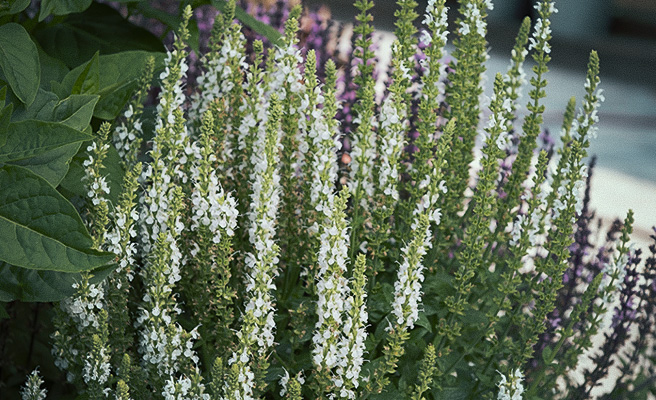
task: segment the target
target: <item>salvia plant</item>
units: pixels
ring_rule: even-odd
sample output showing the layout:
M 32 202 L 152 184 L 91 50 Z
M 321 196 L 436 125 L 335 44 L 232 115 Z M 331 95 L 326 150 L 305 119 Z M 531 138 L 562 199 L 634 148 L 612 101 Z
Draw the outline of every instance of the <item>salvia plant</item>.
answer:
M 558 11 L 552 1 L 537 2 L 535 23 L 526 18 L 520 29 L 508 70 L 492 76 L 493 96 L 485 98 L 487 12 L 494 6 L 490 0 L 460 0 L 453 32 L 448 32 L 446 0 L 431 0 L 421 17 L 414 0 L 398 0 L 396 39 L 386 89 L 378 93 L 370 0 L 355 0 L 353 71 L 339 70 L 334 61 L 299 47 L 300 7 L 286 8 L 283 35 L 267 52 L 259 38 L 247 44 L 247 34 L 235 19 L 235 0 L 230 0 L 216 17 L 206 52 L 199 58 L 194 86 L 187 87 L 191 8 L 186 7 L 160 70 L 154 58 L 145 61 L 137 92 L 114 122 L 100 123 L 92 140 L 85 143 L 79 210 L 98 255 L 113 254 L 116 267 L 103 281 L 83 270 L 70 288 L 74 294 L 56 303 L 51 338 L 53 359 L 74 393 L 86 399 L 450 399 L 639 398 L 655 391 L 656 244 L 646 258 L 631 242 L 633 214 L 615 223 L 601 240 L 589 204 L 590 168 L 586 159 L 602 100 L 597 52 L 591 52 L 580 107 L 573 98 L 565 112 L 559 147 L 555 150 L 541 136 L 551 43 L 550 17 Z M 19 392 L 23 399 L 43 399 L 48 394 L 36 369 Z M 120 193 L 113 195 L 104 167 L 111 155 L 125 172 Z M 143 107 L 153 75 L 159 89 L 153 114 Z M 356 93 L 346 116 L 340 99 L 353 87 Z M 523 67 L 529 53 L 534 61 L 529 81 Z M 528 102 L 521 102 L 520 93 L 528 85 Z M 17 169 L 4 168 L 2 173 L 25 173 Z

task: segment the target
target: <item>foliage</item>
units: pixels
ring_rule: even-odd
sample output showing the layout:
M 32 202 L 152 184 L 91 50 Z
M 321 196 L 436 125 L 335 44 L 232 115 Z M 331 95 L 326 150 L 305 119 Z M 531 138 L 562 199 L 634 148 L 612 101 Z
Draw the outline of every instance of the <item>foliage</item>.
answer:
M 462 0 L 456 25 L 454 60 L 445 62 L 448 11 L 444 0 L 430 0 L 417 39 L 415 1 L 400 0 L 391 74 L 381 100 L 376 95 L 375 57 L 369 0 L 356 0 L 353 85 L 337 91 L 338 71 L 334 61 L 321 62 L 321 51 L 308 51 L 304 61 L 298 37 L 301 8 L 290 8 L 283 34 L 266 54 L 261 40 L 249 41 L 235 15 L 256 27 L 232 1 L 222 4 L 194 86 L 188 87 L 191 6 L 167 23 L 179 25 L 167 54 L 156 53 L 160 43 L 105 6 L 89 2 L 43 2 L 39 12 L 18 10 L 1 29 L 16 35 L 17 41 L 0 40 L 3 81 L 0 219 L 0 300 L 59 301 L 46 315 L 53 322 L 51 359 L 41 365 L 48 388 L 53 364 L 65 375 L 66 384 L 53 384 L 50 392 L 59 397 L 138 399 L 365 398 L 586 398 L 616 362 L 622 371 L 608 398 L 635 398 L 653 390 L 653 297 L 656 262 L 652 253 L 640 271 L 641 253 L 630 245 L 633 215 L 614 225 L 599 249 L 590 244 L 589 169 L 584 162 L 603 98 L 599 85 L 599 58 L 591 52 L 581 111 L 571 102 L 565 115 L 561 146 L 554 154 L 539 147 L 550 46 L 550 17 L 556 10 L 552 1 L 540 1 L 532 34 L 529 20 L 522 24 L 508 71 L 494 75 L 494 94 L 487 104 L 482 97 L 487 46 L 485 17 L 491 1 Z M 526 118 L 518 124 L 524 59 L 530 51 L 535 61 Z M 41 380 L 35 370 L 22 392 L 25 398 L 42 398 Z M 569 378 L 584 356 L 593 356 L 596 366 L 584 370 L 584 383 Z M 18 330 L 17 312 L 26 304 L 13 302 L 2 325 Z M 155 70 L 159 89 L 155 107 L 144 106 Z M 352 87 L 356 89 L 348 120 L 337 109 Z M 349 162 L 341 177 L 338 156 L 347 138 Z M 109 35 L 102 27 L 117 24 L 115 38 L 97 39 Z M 44 333 L 32 330 L 31 343 L 42 343 Z M 157 14 L 142 3 L 128 9 Z M 601 352 L 592 345 L 595 337 L 603 341 Z

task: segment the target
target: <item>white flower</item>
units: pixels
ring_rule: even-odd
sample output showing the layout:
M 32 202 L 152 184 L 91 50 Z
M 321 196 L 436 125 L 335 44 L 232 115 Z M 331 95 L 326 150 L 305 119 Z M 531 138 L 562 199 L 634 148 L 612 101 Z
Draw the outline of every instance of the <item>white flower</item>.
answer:
M 406 107 L 391 93 L 383 103 L 379 123 L 380 131 L 378 145 L 379 143 L 379 162 L 377 163 L 378 171 L 378 191 L 395 201 L 399 200 L 398 185 L 399 173 L 397 167 L 398 161 L 403 151 L 404 145 L 407 119 L 406 116 Z
M 20 394 L 22 400 L 46 400 L 47 390 L 41 388 L 43 381 L 39 375 L 37 368 L 30 374 L 27 381 Z
M 415 217 L 412 230 L 413 229 L 415 233 L 413 240 L 407 245 L 402 248 L 402 260 L 397 273 L 397 279 L 394 285 L 394 300 L 392 306 L 392 313 L 395 317 L 394 321 L 396 325 L 405 330 L 412 329 L 419 316 L 419 304 L 421 301 L 421 287 L 424 279 L 423 272 L 424 267 L 422 263 L 423 257 L 431 246 L 432 235 L 428 219 L 425 215 Z
M 511 372 L 510 376 L 508 378 L 499 372 L 501 376 L 501 380 L 497 385 L 499 389 L 497 400 L 522 400 L 522 395 L 524 392 L 524 387 L 522 383 L 524 377 L 522 373 L 519 369 L 515 369 L 517 370 Z

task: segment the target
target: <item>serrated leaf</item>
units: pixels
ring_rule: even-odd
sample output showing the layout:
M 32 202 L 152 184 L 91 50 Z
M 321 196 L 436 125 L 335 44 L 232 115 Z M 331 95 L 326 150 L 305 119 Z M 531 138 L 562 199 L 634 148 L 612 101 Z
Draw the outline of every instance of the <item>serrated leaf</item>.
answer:
M 79 282 L 82 277 L 80 273 L 68 273 L 55 271 L 35 270 L 18 267 L 0 262 L 0 301 L 10 301 L 17 300 L 27 302 L 52 302 L 59 301 L 74 294 L 75 290 L 72 286 L 75 282 Z M 109 264 L 91 271 L 92 276 L 90 283 L 97 283 L 103 280 L 113 272 L 116 266 L 115 264 Z
M 81 12 L 87 9 L 91 4 L 93 0 L 43 0 L 41 4 L 41 9 L 39 15 L 39 22 L 43 21 L 48 15 L 64 15 Z
M 105 55 L 128 51 L 139 50 L 153 52 L 161 52 L 165 50 L 160 40 L 148 31 L 129 22 L 116 10 L 104 4 L 94 3 L 85 11 L 78 14 L 70 14 L 62 23 L 45 26 L 41 29 L 34 30 L 33 34 L 47 54 L 62 60 L 70 68 L 74 68 L 88 61 L 96 52 Z
M 9 85 L 14 93 L 21 102 L 29 106 L 34 101 L 40 82 L 40 66 L 37 48 L 27 32 L 21 25 L 12 22 L 0 26 L 0 65 Z
M 32 120 L 18 122 L 9 124 L 9 128 L 6 135 L 6 143 L 0 147 L 0 162 L 5 162 L 19 160 L 29 158 L 46 152 L 68 144 L 80 142 L 91 139 L 90 135 L 84 133 L 61 123 Z
M 82 220 L 72 204 L 67 200 L 42 178 L 28 170 L 18 166 L 6 165 L 0 168 L 0 226 L 0 260 L 16 266 L 32 269 L 68 272 L 77 272 L 89 270 L 111 263 L 114 259 L 114 254 L 97 251 L 92 248 L 93 242 Z
M 69 170 L 71 160 L 78 151 L 81 145 L 79 142 L 62 146 L 31 158 L 10 162 L 10 164 L 21 166 L 28 169 L 43 178 L 54 187 L 58 186 L 67 174 Z

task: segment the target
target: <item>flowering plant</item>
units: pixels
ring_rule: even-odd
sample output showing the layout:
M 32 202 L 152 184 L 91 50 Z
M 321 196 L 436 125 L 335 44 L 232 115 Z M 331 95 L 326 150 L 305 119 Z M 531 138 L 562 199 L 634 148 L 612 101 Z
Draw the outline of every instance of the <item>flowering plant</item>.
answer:
M 639 270 L 641 252 L 630 245 L 633 216 L 613 226 L 599 249 L 591 245 L 587 185 L 590 170 L 584 161 L 589 143 L 596 135 L 597 110 L 602 100 L 597 53 L 591 52 L 581 108 L 571 101 L 564 115 L 561 148 L 552 153 L 539 148 L 551 40 L 550 16 L 557 11 L 550 0 L 537 4 L 538 20 L 522 24 L 507 72 L 495 74 L 493 97 L 484 97 L 487 0 L 461 0 L 455 33 L 448 32 L 445 0 L 429 0 L 419 36 L 414 28 L 416 1 L 400 0 L 391 72 L 383 93 L 377 92 L 369 0 L 354 1 L 359 12 L 354 30 L 353 69 L 339 71 L 331 59 L 318 74 L 316 50 L 303 55 L 297 41 L 302 8 L 290 8 L 281 41 L 265 53 L 262 40 L 248 40 L 235 18 L 235 0 L 230 0 L 217 17 L 195 87 L 185 87 L 192 9 L 187 7 L 158 77 L 159 92 L 152 122 L 142 106 L 156 61 L 146 61 L 139 91 L 113 125 L 104 122 L 87 148 L 82 181 L 86 194 L 80 205 L 95 252 L 114 255 L 117 268 L 104 280 L 96 281 L 93 272 L 83 271 L 73 285 L 74 294 L 56 304 L 52 337 L 54 362 L 78 394 L 93 399 L 401 398 L 422 399 L 471 398 L 523 399 L 589 397 L 614 363 L 621 363 L 619 377 L 610 379 L 610 398 L 631 398 L 654 390 L 652 343 L 655 331 L 652 296 L 655 289 L 656 249 Z M 118 164 L 126 171 L 120 196 L 112 200 L 102 167 L 113 145 L 118 151 Z M 523 64 L 530 51 L 535 61 L 525 119 L 518 121 L 521 87 L 526 84 Z M 336 84 L 351 78 L 356 91 L 346 138 L 339 100 L 349 89 Z M 35 371 L 22 392 L 23 399 L 40 399 L 46 394 Z M 445 44 L 451 34 L 455 49 L 447 63 Z M 346 166 L 341 168 L 337 158 L 347 143 Z M 595 358 L 596 365 L 580 365 L 584 356 Z M 83 85 L 90 79 L 82 70 L 76 79 Z M 601 350 L 592 343 L 602 338 Z

